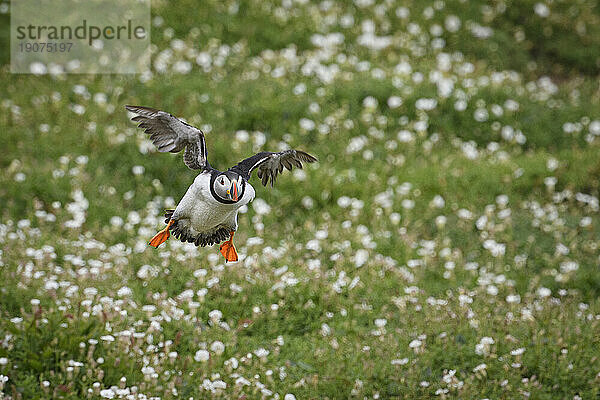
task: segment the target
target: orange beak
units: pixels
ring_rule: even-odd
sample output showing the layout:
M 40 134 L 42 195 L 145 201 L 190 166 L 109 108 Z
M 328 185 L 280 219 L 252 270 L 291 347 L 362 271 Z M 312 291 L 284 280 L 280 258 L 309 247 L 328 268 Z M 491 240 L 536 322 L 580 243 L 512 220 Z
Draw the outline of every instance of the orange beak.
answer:
M 234 201 L 238 201 L 238 195 L 237 182 L 235 179 L 232 183 L 232 190 L 233 188 L 232 199 Z

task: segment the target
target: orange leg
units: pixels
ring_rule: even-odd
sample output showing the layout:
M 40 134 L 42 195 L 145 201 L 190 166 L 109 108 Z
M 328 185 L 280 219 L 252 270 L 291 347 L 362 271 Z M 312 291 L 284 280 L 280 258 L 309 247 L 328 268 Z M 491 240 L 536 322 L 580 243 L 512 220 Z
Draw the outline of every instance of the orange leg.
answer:
M 235 247 L 232 241 L 234 235 L 234 231 L 230 232 L 230 239 L 222 244 L 221 243 L 220 250 L 221 254 L 225 257 L 226 261 L 233 262 L 238 261 L 238 255 L 236 251 Z
M 160 231 L 150 240 L 149 245 L 154 247 L 156 248 L 161 244 L 165 242 L 170 236 L 170 234 L 169 230 L 174 221 L 170 219 L 167 225 L 164 229 Z

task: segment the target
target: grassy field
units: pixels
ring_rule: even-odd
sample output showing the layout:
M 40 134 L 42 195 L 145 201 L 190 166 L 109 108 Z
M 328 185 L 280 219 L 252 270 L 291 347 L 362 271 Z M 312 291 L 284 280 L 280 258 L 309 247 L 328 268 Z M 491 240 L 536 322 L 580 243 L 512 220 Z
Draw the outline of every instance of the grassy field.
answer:
M 9 399 L 191 398 L 276 399 L 332 398 L 595 399 L 600 396 L 600 9 L 598 0 L 434 1 L 185 0 L 174 3 L 157 0 L 152 7 L 153 68 L 142 75 L 10 75 L 8 63 L 8 3 L 0 3 L 0 205 L 0 390 Z M 201 249 L 172 239 L 156 251 L 145 244 L 163 225 L 162 210 L 176 204 L 196 175 L 184 166 L 181 155 L 159 154 L 129 119 L 124 104 L 139 104 L 167 110 L 206 131 L 210 164 L 222 170 L 257 151 L 299 148 L 317 156 L 320 163 L 280 176 L 274 188 L 263 188 L 254 177 L 257 198 L 240 216 L 236 242 L 241 261 L 224 265 L 217 246 Z

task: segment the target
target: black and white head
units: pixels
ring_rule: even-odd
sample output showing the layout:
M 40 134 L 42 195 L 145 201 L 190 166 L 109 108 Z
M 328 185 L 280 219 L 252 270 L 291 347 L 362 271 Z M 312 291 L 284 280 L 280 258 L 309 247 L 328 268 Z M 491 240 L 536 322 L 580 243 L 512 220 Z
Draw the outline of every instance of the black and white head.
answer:
M 212 189 L 217 200 L 229 202 L 237 202 L 243 195 L 243 188 L 244 184 L 243 179 L 238 173 L 231 171 L 227 171 L 217 175 L 213 182 Z

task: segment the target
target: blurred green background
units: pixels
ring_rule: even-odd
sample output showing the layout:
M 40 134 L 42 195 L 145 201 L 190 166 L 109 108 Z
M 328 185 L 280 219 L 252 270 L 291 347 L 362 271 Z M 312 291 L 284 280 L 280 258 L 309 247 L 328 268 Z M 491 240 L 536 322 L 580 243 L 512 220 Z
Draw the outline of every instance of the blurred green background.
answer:
M 12 75 L 9 71 L 9 2 L 0 2 L 0 156 L 1 252 L 0 387 L 8 398 L 212 398 L 431 398 L 596 398 L 600 393 L 600 251 L 599 191 L 600 173 L 600 6 L 597 1 L 423 1 L 188 0 L 152 2 L 152 66 L 140 75 Z M 274 189 L 262 187 L 256 179 L 257 200 L 240 217 L 236 242 L 243 261 L 223 266 L 217 247 L 196 249 L 171 240 L 157 251 L 144 245 L 162 225 L 161 210 L 176 204 L 196 175 L 183 165 L 181 155 L 158 154 L 124 109 L 125 103 L 161 108 L 205 130 L 211 165 L 222 170 L 255 152 L 299 148 L 317 156 L 320 163 L 279 177 Z

